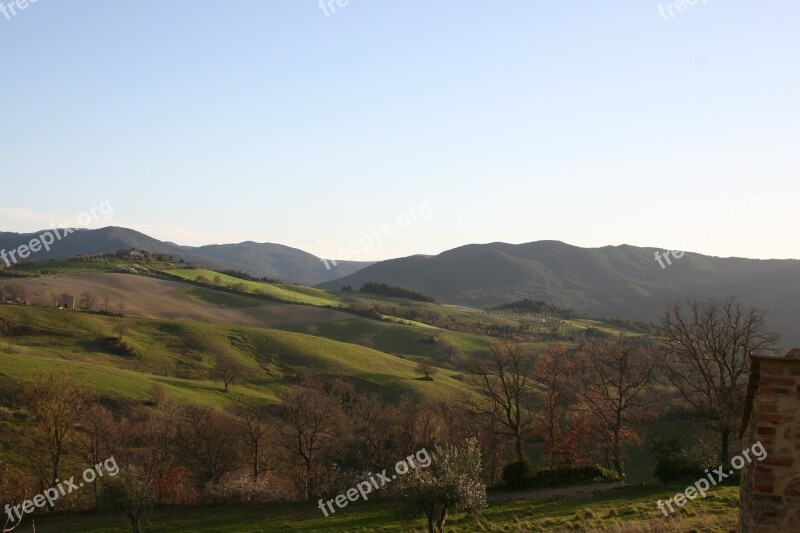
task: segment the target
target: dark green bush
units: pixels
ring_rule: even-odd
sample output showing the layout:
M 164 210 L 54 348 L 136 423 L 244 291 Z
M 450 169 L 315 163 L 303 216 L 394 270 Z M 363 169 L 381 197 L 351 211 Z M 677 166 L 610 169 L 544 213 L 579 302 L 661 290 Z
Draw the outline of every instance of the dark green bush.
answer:
M 653 441 L 651 445 L 657 461 L 654 474 L 664 485 L 689 484 L 705 476 L 705 469 L 715 467 L 716 460 L 712 451 L 708 448 L 700 444 L 689 446 L 676 437 L 667 438 Z
M 517 489 L 528 488 L 535 474 L 533 465 L 527 460 L 510 462 L 503 468 L 502 477 L 504 481 L 510 488 Z
M 616 472 L 603 467 L 599 465 L 588 465 L 586 466 L 571 468 L 564 468 L 549 470 L 542 470 L 536 473 L 531 480 L 530 485 L 532 487 L 542 488 L 561 485 L 580 484 L 587 484 L 591 483 L 620 481 L 620 477 Z
M 562 468 L 550 470 L 541 470 L 536 472 L 529 461 L 517 461 L 507 464 L 504 468 L 502 477 L 506 484 L 512 489 L 535 488 L 544 488 L 565 485 L 620 481 L 619 475 L 615 472 L 598 465 L 590 465 L 573 468 Z

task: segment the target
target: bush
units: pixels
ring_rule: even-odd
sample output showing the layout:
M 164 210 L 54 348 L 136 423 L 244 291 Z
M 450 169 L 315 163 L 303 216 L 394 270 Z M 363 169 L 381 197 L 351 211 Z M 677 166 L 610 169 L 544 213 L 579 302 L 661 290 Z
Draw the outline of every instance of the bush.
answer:
M 543 488 L 560 485 L 583 484 L 621 481 L 620 476 L 614 471 L 595 464 L 573 468 L 564 468 L 549 470 L 541 470 L 534 475 L 530 482 L 531 487 Z
M 701 444 L 690 448 L 675 437 L 665 439 L 656 440 L 651 443 L 657 462 L 654 474 L 662 483 L 666 485 L 691 483 L 700 478 L 705 477 L 705 469 L 715 467 L 715 458 L 713 452 Z
M 286 501 L 290 499 L 292 491 L 268 473 L 262 474 L 257 481 L 253 479 L 251 472 L 244 470 L 224 474 L 216 485 L 209 481 L 206 486 L 206 494 L 213 502 L 238 503 Z
M 598 483 L 620 481 L 619 475 L 615 472 L 599 465 L 590 465 L 573 468 L 562 468 L 535 472 L 533 467 L 529 461 L 517 461 L 508 464 L 504 467 L 502 476 L 507 485 L 513 489 L 536 488 L 543 488 L 564 485 Z
M 116 355 L 132 357 L 138 356 L 134 347 L 122 340 L 122 337 L 108 337 L 103 340 L 102 343 L 105 349 L 111 353 Z
M 519 489 L 530 487 L 535 474 L 533 465 L 527 460 L 513 462 L 508 464 L 503 468 L 502 477 L 504 481 L 510 488 Z

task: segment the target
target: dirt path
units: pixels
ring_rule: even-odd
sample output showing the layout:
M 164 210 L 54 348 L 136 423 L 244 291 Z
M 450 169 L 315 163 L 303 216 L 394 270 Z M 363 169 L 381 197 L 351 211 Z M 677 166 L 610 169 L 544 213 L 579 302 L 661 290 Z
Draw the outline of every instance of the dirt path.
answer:
M 523 491 L 507 491 L 490 493 L 487 499 L 491 502 L 499 502 L 517 500 L 539 501 L 562 498 L 570 498 L 583 499 L 588 498 L 598 493 L 606 492 L 612 489 L 619 487 L 624 486 L 624 483 L 618 482 L 602 483 L 546 489 L 535 489 Z

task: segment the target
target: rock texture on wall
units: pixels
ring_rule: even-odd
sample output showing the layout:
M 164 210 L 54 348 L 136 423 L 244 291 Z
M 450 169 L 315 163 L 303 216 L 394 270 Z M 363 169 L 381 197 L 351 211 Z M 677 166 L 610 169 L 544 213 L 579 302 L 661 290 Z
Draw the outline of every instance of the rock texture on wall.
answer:
M 740 533 L 759 533 L 800 532 L 800 349 L 793 349 L 783 357 L 766 356 L 751 354 L 751 370 L 741 434 L 746 442 L 754 443 L 760 441 L 769 455 L 762 461 L 748 465 L 742 473 L 741 492 Z

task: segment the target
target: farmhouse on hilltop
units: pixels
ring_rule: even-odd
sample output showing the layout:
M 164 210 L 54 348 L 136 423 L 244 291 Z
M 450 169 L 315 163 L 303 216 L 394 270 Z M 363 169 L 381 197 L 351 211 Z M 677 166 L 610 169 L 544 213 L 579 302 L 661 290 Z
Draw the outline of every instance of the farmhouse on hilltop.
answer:
M 762 461 L 750 463 L 743 469 L 741 478 L 740 533 L 761 533 L 800 532 L 800 349 L 793 349 L 783 357 L 751 354 L 751 367 L 741 432 L 744 446 L 760 441 L 768 454 Z

